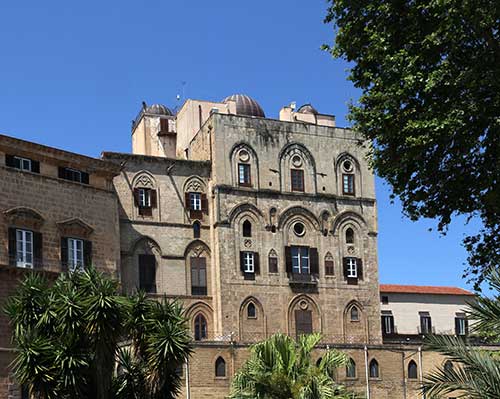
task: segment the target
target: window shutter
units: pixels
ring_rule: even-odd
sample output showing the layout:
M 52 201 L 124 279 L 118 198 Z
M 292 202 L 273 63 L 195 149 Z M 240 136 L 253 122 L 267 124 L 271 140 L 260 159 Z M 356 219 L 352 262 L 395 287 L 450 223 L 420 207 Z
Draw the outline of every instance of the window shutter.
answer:
M 137 207 L 139 207 L 139 190 L 138 188 L 134 188 L 133 190 L 134 204 Z
M 260 263 L 259 254 L 258 252 L 254 252 L 254 273 L 258 275 L 259 273 L 260 275 Z
M 460 320 L 457 316 L 455 319 L 455 335 L 459 336 L 460 334 Z
M 206 194 L 201 194 L 201 209 L 203 213 L 208 213 L 208 202 Z
M 157 194 L 156 190 L 150 190 L 150 201 L 152 209 L 157 207 Z
M 66 237 L 62 237 L 61 240 L 61 263 L 62 271 L 64 272 L 68 271 L 68 240 Z
M 349 258 L 345 257 L 343 259 L 343 274 L 345 279 L 347 279 L 348 273 L 348 259 Z
M 31 171 L 34 173 L 40 173 L 40 165 L 39 161 L 31 160 Z
M 5 162 L 6 166 L 13 167 L 15 167 L 15 163 L 14 156 L 12 155 L 6 154 L 5 157 Z
M 319 260 L 317 248 L 309 248 L 310 264 L 310 268 L 311 274 L 319 274 Z
M 240 251 L 240 269 L 242 273 L 245 273 L 244 262 L 244 252 L 242 251 Z
M 363 280 L 363 268 L 362 259 L 358 258 L 357 259 L 357 270 L 358 280 Z
M 83 240 L 83 249 L 84 263 L 84 267 L 87 267 L 92 266 L 92 242 L 90 241 L 85 240 L 84 242 Z
M 16 233 L 16 229 L 14 228 L 9 228 L 8 231 L 8 238 L 9 246 L 8 250 L 9 256 L 9 265 L 14 266 L 15 266 L 16 262 L 16 254 L 17 250 L 16 245 L 17 247 Z
M 58 170 L 58 177 L 63 179 L 67 179 L 66 168 L 62 167 L 59 167 Z
M 468 335 L 469 335 L 469 325 L 468 320 L 469 319 L 465 318 L 465 334 Z
M 191 209 L 190 197 L 190 193 L 188 192 L 186 192 L 185 195 L 185 208 L 189 210 Z
M 292 262 L 291 247 L 287 246 L 285 248 L 285 256 L 286 272 L 288 273 L 292 273 Z
M 42 267 L 43 265 L 43 245 L 42 234 L 38 232 L 33 232 L 33 241 L 34 263 L 34 267 Z
M 87 172 L 83 172 L 82 170 L 81 175 L 81 181 L 83 184 L 87 184 L 88 186 L 89 182 L 89 174 Z

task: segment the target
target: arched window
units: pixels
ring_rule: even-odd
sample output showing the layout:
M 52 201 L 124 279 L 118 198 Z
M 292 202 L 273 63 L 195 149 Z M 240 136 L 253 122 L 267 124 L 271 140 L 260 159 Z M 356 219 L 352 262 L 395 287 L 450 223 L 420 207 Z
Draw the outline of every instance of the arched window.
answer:
M 193 237 L 196 238 L 200 238 L 201 230 L 201 225 L 199 221 L 195 221 L 193 224 Z
M 454 367 L 452 362 L 448 360 L 449 361 L 446 361 L 444 365 L 444 369 L 446 372 L 450 372 L 453 371 Z
M 215 376 L 218 377 L 226 377 L 226 364 L 225 360 L 221 357 L 219 357 L 216 359 L 215 366 Z
M 350 310 L 350 317 L 351 321 L 359 321 L 359 310 L 356 306 L 352 306 L 352 308 Z
M 417 374 L 417 366 L 415 362 L 416 361 L 411 360 L 408 365 L 408 378 L 411 379 L 416 379 L 418 378 Z
M 251 237 L 252 235 L 252 225 L 250 221 L 249 220 L 245 220 L 243 223 L 243 237 Z
M 352 228 L 347 228 L 345 234 L 345 242 L 348 244 L 354 244 L 354 232 Z
M 372 378 L 379 378 L 379 366 L 378 362 L 374 359 L 372 359 L 369 365 L 369 377 Z
M 349 378 L 356 378 L 356 365 L 355 361 L 351 358 L 349 361 L 349 362 L 346 367 L 346 377 Z
M 207 324 L 206 318 L 200 313 L 195 317 L 195 321 L 194 323 L 195 331 L 194 338 L 197 342 L 198 341 L 205 339 L 208 337 Z
M 247 306 L 247 317 L 250 318 L 255 318 L 257 317 L 257 313 L 256 308 L 254 304 L 255 303 L 250 302 Z

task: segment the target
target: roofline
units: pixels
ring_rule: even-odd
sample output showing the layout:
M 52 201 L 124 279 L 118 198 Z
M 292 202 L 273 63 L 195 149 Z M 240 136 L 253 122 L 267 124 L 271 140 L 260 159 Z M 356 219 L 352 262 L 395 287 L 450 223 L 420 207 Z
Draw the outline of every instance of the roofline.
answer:
M 443 295 L 466 296 L 476 296 L 473 292 L 467 290 L 460 287 L 444 286 L 430 286 L 410 285 L 388 284 L 380 284 L 379 289 L 380 293 L 412 294 L 421 295 Z M 449 292 L 439 292 L 439 290 L 443 291 L 448 290 Z M 415 291 L 420 289 L 420 292 Z M 455 292 L 450 292 L 451 291 L 457 291 Z

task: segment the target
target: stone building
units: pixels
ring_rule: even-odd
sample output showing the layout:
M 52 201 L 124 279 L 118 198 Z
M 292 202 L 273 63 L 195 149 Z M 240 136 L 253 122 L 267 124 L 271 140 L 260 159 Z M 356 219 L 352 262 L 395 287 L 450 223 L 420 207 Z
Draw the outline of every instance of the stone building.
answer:
M 0 301 L 3 307 L 6 298 L 13 293 L 22 275 L 31 270 L 42 271 L 50 277 L 62 271 L 76 270 L 92 263 L 99 269 L 119 278 L 120 251 L 118 213 L 118 202 L 112 185 L 113 177 L 119 173 L 120 168 L 116 164 L 0 135 L 0 233 Z M 10 376 L 9 365 L 12 359 L 12 353 L 8 321 L 4 313 L 0 311 L 0 398 L 18 398 L 19 389 Z

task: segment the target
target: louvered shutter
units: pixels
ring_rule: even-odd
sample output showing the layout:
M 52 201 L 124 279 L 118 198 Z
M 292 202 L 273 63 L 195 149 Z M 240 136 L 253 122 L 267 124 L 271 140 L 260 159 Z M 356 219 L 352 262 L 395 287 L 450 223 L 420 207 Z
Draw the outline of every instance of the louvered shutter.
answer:
M 357 263 L 357 270 L 358 280 L 363 280 L 363 263 L 361 258 L 357 258 L 356 265 Z
M 90 241 L 85 240 L 84 242 L 83 240 L 83 249 L 84 263 L 84 267 L 87 267 L 92 266 L 92 242 Z
M 58 177 L 63 179 L 67 179 L 67 177 L 66 168 L 62 167 L 58 167 Z
M 34 267 L 38 268 L 43 266 L 43 243 L 42 234 L 38 232 L 33 232 L 33 247 L 34 263 Z
M 14 228 L 9 228 L 8 231 L 8 241 L 9 245 L 8 249 L 9 259 L 9 265 L 14 266 L 16 265 L 17 245 L 16 233 L 16 229 Z
M 61 267 L 63 272 L 69 271 L 68 270 L 68 241 L 67 237 L 62 237 L 61 240 Z
M 319 260 L 317 248 L 309 248 L 310 264 L 310 270 L 311 274 L 319 274 Z
M 244 260 L 244 252 L 242 251 L 240 251 L 240 269 L 242 273 L 245 273 Z
M 31 160 L 31 171 L 34 173 L 40 173 L 40 165 L 39 161 Z
M 156 190 L 150 190 L 150 201 L 152 209 L 157 207 L 157 194 Z
M 87 172 L 83 172 L 82 170 L 81 175 L 81 181 L 83 184 L 87 184 L 88 186 L 89 182 L 89 174 Z
M 254 273 L 258 275 L 259 273 L 260 275 L 260 264 L 259 253 L 255 252 L 254 252 Z
M 285 248 L 285 258 L 286 272 L 288 273 L 292 273 L 292 262 L 291 247 L 287 246 Z
M 349 258 L 345 257 L 343 259 L 343 274 L 345 279 L 349 278 L 348 277 L 348 259 Z
M 201 209 L 203 213 L 208 213 L 208 202 L 206 194 L 201 193 Z
M 5 162 L 6 166 L 13 167 L 15 167 L 15 160 L 13 155 L 6 154 L 5 157 Z
M 133 190 L 134 204 L 137 207 L 139 207 L 139 190 L 138 188 L 134 188 Z
M 455 318 L 455 335 L 459 336 L 460 334 L 460 318 L 456 317 L 458 318 Z

